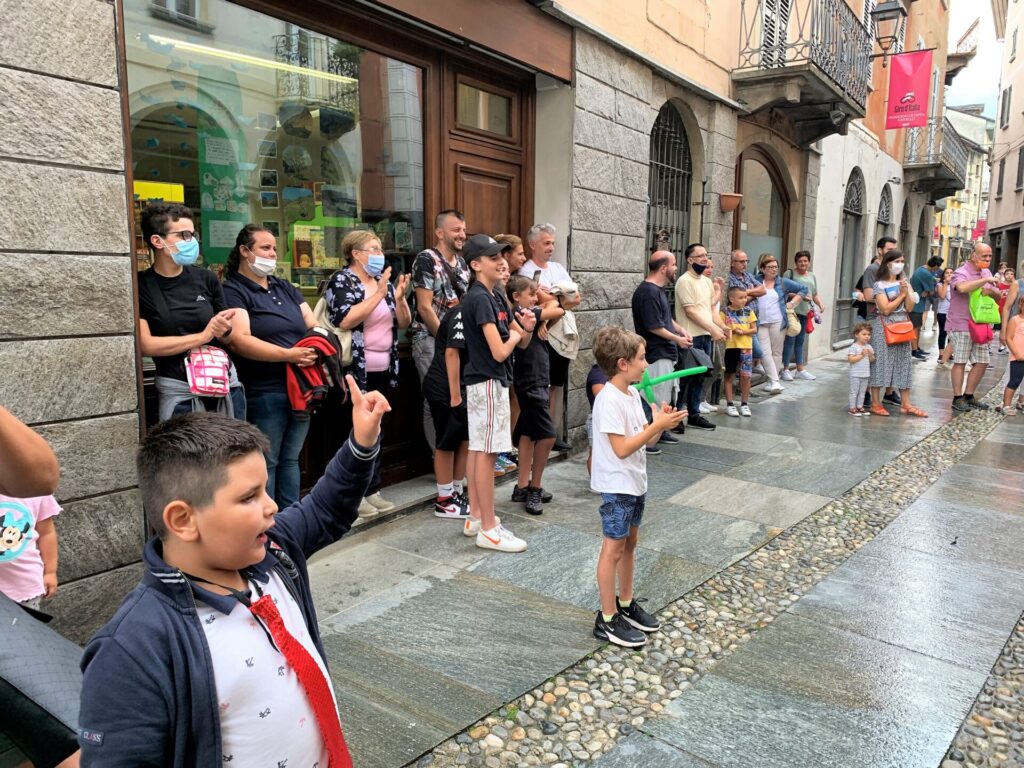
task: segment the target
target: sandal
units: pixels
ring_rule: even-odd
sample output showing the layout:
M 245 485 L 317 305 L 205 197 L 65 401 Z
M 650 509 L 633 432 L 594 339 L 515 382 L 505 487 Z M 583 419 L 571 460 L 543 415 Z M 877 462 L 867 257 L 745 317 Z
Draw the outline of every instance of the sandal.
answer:
M 889 417 L 890 415 L 886 408 L 877 403 L 873 403 L 868 410 L 869 414 L 880 416 Z
M 917 417 L 927 417 L 927 413 L 920 409 L 914 406 L 909 406 L 901 408 L 901 414 L 906 415 L 911 415 Z

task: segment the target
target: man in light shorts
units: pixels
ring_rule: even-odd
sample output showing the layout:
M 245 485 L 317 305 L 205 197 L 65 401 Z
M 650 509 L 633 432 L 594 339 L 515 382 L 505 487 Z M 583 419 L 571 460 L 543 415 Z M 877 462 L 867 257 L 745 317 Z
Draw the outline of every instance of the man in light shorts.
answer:
M 997 278 L 993 277 L 987 266 L 991 263 L 992 251 L 989 245 L 978 242 L 969 259 L 953 273 L 950 283 L 952 290 L 946 321 L 946 328 L 953 351 L 952 358 L 951 381 L 954 395 L 952 406 L 954 411 L 988 410 L 990 406 L 974 399 L 974 393 L 986 371 L 990 358 L 987 344 L 974 343 L 970 335 L 969 326 L 970 319 L 969 298 L 972 291 L 981 288 L 988 296 L 998 298 Z M 965 381 L 965 369 L 968 362 L 973 365 Z
M 652 253 L 648 265 L 648 276 L 636 289 L 632 298 L 632 312 L 635 331 L 644 339 L 648 366 L 647 372 L 652 379 L 673 371 L 678 357 L 678 349 L 692 346 L 692 338 L 673 318 L 665 289 L 667 285 L 674 283 L 677 271 L 676 258 L 670 251 L 659 250 Z M 654 386 L 654 395 L 658 403 L 675 404 L 680 380 L 674 379 Z M 667 431 L 659 437 L 659 442 L 673 444 L 679 440 Z
M 475 534 L 477 547 L 507 552 L 523 552 L 527 545 L 499 523 L 494 514 L 494 456 L 512 449 L 509 392 L 511 381 L 511 355 L 516 346 L 528 346 L 537 319 L 532 312 L 521 313 L 512 319 L 507 303 L 499 303 L 494 291 L 503 259 L 501 253 L 504 246 L 487 235 L 475 235 L 467 240 L 463 253 L 471 271 L 471 284 L 461 304 L 463 328 L 468 359 L 463 375 L 466 391 L 469 444 L 468 472 L 471 515 L 464 526 L 467 535 Z

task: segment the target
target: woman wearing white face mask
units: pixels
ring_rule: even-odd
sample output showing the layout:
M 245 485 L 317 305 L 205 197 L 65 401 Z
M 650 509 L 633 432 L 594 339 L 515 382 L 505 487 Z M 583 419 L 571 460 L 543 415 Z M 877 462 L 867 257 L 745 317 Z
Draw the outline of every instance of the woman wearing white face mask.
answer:
M 886 253 L 878 269 L 876 282 L 871 286 L 878 312 L 872 321 L 871 345 L 875 352 L 876 359 L 871 365 L 869 384 L 872 396 L 871 414 L 886 417 L 890 415 L 882 403 L 882 388 L 891 388 L 899 390 L 901 399 L 901 414 L 926 418 L 926 413 L 911 404 L 910 393 L 912 382 L 912 349 L 910 341 L 890 344 L 886 342 L 885 327 L 897 323 L 909 323 L 909 314 L 920 299 L 910 286 L 904 271 L 904 254 L 899 249 L 892 249 Z
M 409 275 L 401 275 L 394 286 L 390 282 L 391 268 L 387 267 L 380 241 L 372 231 L 356 230 L 346 235 L 342 242 L 342 251 L 348 266 L 332 276 L 324 292 L 332 323 L 339 328 L 352 331 L 352 364 L 347 369 L 364 392 L 374 390 L 390 396 L 389 391 L 398 387 L 398 330 L 409 327 L 412 317 L 406 296 L 409 284 Z M 381 497 L 380 456 L 378 452 L 372 479 L 365 498 L 359 508 L 359 516 L 368 519 L 395 506 Z
M 296 420 L 288 398 L 286 380 L 286 364 L 311 365 L 316 361 L 316 352 L 310 348 L 293 346 L 315 323 L 312 312 L 299 291 L 288 281 L 274 276 L 277 260 L 276 239 L 270 231 L 254 224 L 248 224 L 239 233 L 227 263 L 228 274 L 222 286 L 228 306 L 237 308 L 232 345 L 239 377 L 245 387 L 248 405 L 246 418 L 267 436 L 271 448 L 265 457 L 268 471 L 267 492 L 282 509 L 299 500 L 300 488 L 299 455 L 309 429 L 309 420 Z
M 200 410 L 216 410 L 244 420 L 246 411 L 245 394 L 233 367 L 222 349 L 231 343 L 235 310 L 227 307 L 220 282 L 211 271 L 195 266 L 200 254 L 200 245 L 192 211 L 183 204 L 150 204 L 142 213 L 140 223 L 143 236 L 153 256 L 153 267 L 139 274 L 139 342 L 142 353 L 152 358 L 156 369 L 155 384 L 158 396 L 159 421 L 166 420 L 178 414 Z

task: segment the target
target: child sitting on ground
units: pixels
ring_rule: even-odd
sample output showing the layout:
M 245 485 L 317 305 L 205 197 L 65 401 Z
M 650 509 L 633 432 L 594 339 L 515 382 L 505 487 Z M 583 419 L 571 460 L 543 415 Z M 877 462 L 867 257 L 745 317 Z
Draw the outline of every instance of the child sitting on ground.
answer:
M 848 349 L 847 359 L 850 365 L 850 380 L 848 414 L 858 417 L 867 415 L 864 405 L 870 374 L 870 365 L 875 359 L 875 353 L 870 344 L 872 329 L 870 323 L 862 322 L 854 326 L 854 341 Z
M 628 647 L 643 646 L 646 641 L 645 632 L 655 632 L 661 623 L 641 608 L 634 594 L 634 559 L 647 491 L 646 446 L 655 444 L 663 432 L 676 426 L 687 414 L 663 403 L 654 410 L 652 423 L 648 424 L 642 407 L 640 394 L 631 384 L 640 381 L 647 366 L 643 338 L 617 326 L 604 326 L 594 336 L 593 349 L 597 362 L 609 380 L 595 398 L 593 413 L 593 469 L 590 488 L 601 493 L 602 545 L 597 566 L 597 577 L 601 606 L 597 614 L 593 634 L 599 639 Z M 616 576 L 619 589 L 616 593 Z
M 380 392 L 361 393 L 352 376 L 346 377 L 353 407 L 351 434 L 308 495 L 278 514 L 275 502 L 267 494 L 266 439 L 255 426 L 214 413 L 190 413 L 151 428 L 138 450 L 138 479 L 148 523 L 158 534 L 145 546 L 143 579 L 110 621 L 89 642 L 84 652 L 79 734 L 83 765 L 174 767 L 240 765 L 351 766 L 336 707 L 308 579 L 306 559 L 350 530 L 371 478 L 383 414 L 391 408 Z
M 743 288 L 733 287 L 728 290 L 728 306 L 720 312 L 723 324 L 730 332 L 725 344 L 725 373 L 724 386 L 727 405 L 726 412 L 729 417 L 750 416 L 749 400 L 753 363 L 753 339 L 757 331 L 757 321 L 755 313 L 747 307 L 747 293 Z M 734 377 L 738 373 L 740 381 L 741 405 L 737 411 L 734 401 Z
M 12 600 L 33 609 L 39 609 L 42 599 L 50 599 L 57 591 L 58 542 L 54 519 L 62 510 L 53 496 L 17 498 L 0 494 L 0 591 Z
M 1015 415 L 1016 411 L 1024 411 L 1024 396 L 1018 396 L 1015 412 L 1012 403 L 1014 394 L 1018 389 L 1024 379 L 1024 295 L 1018 299 L 1017 314 L 1010 318 L 1002 332 L 1001 339 L 1008 349 L 1009 353 L 1009 376 L 1007 384 L 1004 390 L 1002 404 L 996 410 L 1006 415 Z

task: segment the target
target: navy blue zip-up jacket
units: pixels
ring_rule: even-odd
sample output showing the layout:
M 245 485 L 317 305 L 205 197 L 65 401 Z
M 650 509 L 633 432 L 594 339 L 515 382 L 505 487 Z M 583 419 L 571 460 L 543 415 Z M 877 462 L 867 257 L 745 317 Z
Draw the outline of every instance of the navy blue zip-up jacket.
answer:
M 126 767 L 223 768 L 218 703 L 210 651 L 197 614 L 195 594 L 201 594 L 204 602 L 226 613 L 238 604 L 234 598 L 216 595 L 186 581 L 181 571 L 163 562 L 161 542 L 153 538 L 144 549 L 145 573 L 140 584 L 128 595 L 112 619 L 87 644 L 82 661 L 83 687 L 79 719 L 81 766 Z M 350 437 L 338 452 L 308 496 L 275 516 L 275 524 L 268 532 L 268 550 L 263 560 L 242 573 L 264 583 L 275 568 L 303 611 L 310 635 L 326 664 L 310 589 L 306 561 L 313 553 L 343 537 L 357 517 L 357 508 L 369 484 L 373 460 L 380 448 L 364 449 Z

